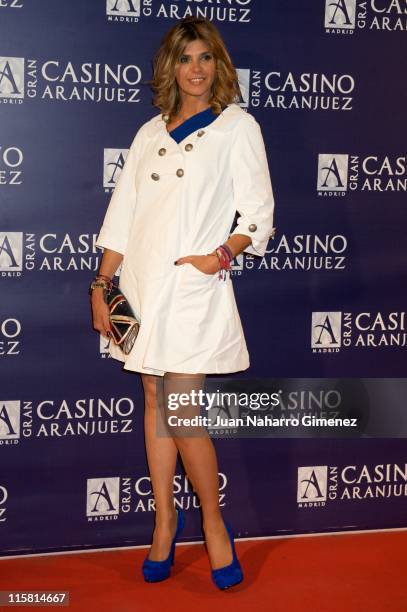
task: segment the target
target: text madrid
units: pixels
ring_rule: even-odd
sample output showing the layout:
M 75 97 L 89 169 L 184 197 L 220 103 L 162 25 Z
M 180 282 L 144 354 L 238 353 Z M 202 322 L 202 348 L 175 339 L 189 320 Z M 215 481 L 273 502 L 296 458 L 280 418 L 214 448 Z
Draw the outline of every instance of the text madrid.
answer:
M 246 415 L 245 417 L 229 418 L 223 418 L 218 415 L 216 419 L 212 419 L 207 416 L 197 415 L 190 418 L 178 417 L 172 414 L 168 419 L 168 425 L 172 427 L 176 426 L 191 427 L 240 427 L 255 426 L 262 427 L 266 426 L 281 427 L 297 427 L 300 425 L 307 427 L 337 427 L 335 426 L 357 427 L 357 418 L 320 418 L 310 415 L 303 415 L 300 420 L 294 417 L 289 418 L 283 417 L 278 418 L 267 416 Z

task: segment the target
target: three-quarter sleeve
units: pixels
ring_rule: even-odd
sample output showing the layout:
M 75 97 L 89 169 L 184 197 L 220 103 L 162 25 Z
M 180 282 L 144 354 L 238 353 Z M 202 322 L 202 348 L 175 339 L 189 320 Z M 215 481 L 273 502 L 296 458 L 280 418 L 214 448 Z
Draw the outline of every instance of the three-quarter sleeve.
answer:
M 230 235 L 241 234 L 251 237 L 252 243 L 243 250 L 252 255 L 264 256 L 269 239 L 273 232 L 274 204 L 274 199 L 266 151 L 260 125 L 252 115 L 248 115 L 236 127 L 235 136 L 232 143 L 231 166 L 234 200 L 236 209 L 239 214 L 236 226 Z
M 121 254 L 125 253 L 130 231 L 137 198 L 135 178 L 137 165 L 141 150 L 141 127 L 136 134 L 132 142 L 123 167 L 116 184 L 112 195 L 99 233 L 95 243 L 95 247 L 111 249 Z

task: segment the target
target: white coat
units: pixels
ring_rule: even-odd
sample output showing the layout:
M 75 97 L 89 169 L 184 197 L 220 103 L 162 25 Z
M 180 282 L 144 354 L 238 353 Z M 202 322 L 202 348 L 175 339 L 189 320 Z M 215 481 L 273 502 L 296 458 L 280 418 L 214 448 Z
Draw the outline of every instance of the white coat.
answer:
M 228 273 L 226 281 L 218 279 L 218 274 L 205 274 L 190 263 L 174 265 L 174 261 L 183 256 L 207 254 L 228 239 L 236 211 L 240 214 L 233 233 L 248 235 L 253 241 L 244 251 L 254 255 L 264 255 L 273 227 L 274 199 L 264 143 L 259 124 L 252 115 L 233 102 L 207 126 L 192 133 L 178 144 L 167 132 L 166 124 L 161 114 L 154 116 L 140 127 L 135 136 L 113 193 L 95 246 L 113 250 L 123 255 L 119 285 L 141 323 L 139 333 L 131 352 L 127 356 L 111 341 L 109 347 L 110 356 L 125 362 L 124 369 L 163 376 L 166 371 L 184 373 L 230 373 L 247 369 L 250 364 L 245 338 L 236 304 L 231 277 Z

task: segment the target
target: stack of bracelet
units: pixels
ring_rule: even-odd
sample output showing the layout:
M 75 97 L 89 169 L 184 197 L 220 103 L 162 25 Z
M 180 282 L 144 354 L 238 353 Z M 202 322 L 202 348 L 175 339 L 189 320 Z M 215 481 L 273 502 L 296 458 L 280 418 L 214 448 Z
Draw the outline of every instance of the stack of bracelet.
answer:
M 98 274 L 90 284 L 89 293 L 92 293 L 93 289 L 98 288 L 102 288 L 103 290 L 104 295 L 108 294 L 111 290 L 113 285 L 113 283 L 112 279 L 107 276 L 100 274 Z
M 227 272 L 231 270 L 231 262 L 233 259 L 233 254 L 230 248 L 229 248 L 225 243 L 216 248 L 215 253 L 218 258 L 220 265 L 219 273 L 218 276 L 219 280 L 223 279 L 224 281 L 226 280 Z

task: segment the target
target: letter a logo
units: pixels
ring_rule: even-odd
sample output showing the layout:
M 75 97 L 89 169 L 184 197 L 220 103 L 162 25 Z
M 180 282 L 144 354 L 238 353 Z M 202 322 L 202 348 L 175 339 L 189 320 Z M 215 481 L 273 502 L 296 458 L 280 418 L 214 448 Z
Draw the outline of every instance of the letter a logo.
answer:
M 311 466 L 309 467 L 298 467 L 297 494 L 297 502 L 327 501 L 327 466 Z
M 20 400 L 7 400 L 5 401 L 0 401 L 0 439 L 15 439 L 20 437 L 21 406 Z
M 312 323 L 311 348 L 321 349 L 322 348 L 337 348 L 341 346 L 341 312 L 312 312 Z
M 325 28 L 330 29 L 354 29 L 355 25 L 356 0 L 326 0 L 325 9 Z
M 0 97 L 7 98 L 24 98 L 24 58 L 0 57 Z
M 22 271 L 22 266 L 23 234 L 20 232 L 0 232 L 0 271 Z
M 104 188 L 109 189 L 107 188 L 113 189 L 116 185 L 126 161 L 128 153 L 128 149 L 104 149 Z
M 346 154 L 319 154 L 318 161 L 318 170 L 317 187 L 318 191 L 347 191 L 348 174 L 348 164 L 349 156 Z
M 119 513 L 120 483 L 120 477 L 111 477 L 109 478 L 96 478 L 87 480 L 87 516 L 92 516 L 111 515 Z
M 140 0 L 107 0 L 106 5 L 106 14 L 108 15 L 135 16 L 140 17 Z

